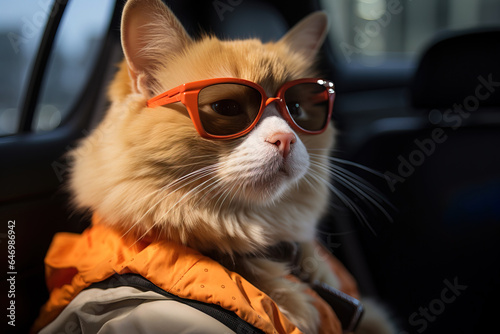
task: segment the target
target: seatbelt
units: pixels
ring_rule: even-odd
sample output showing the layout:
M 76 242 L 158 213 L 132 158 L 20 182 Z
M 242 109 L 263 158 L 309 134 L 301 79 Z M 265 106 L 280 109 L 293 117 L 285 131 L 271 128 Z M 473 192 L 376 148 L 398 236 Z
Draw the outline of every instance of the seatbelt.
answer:
M 330 305 L 339 319 L 344 333 L 349 333 L 354 331 L 357 327 L 361 319 L 364 312 L 364 308 L 360 301 L 339 290 L 321 282 L 315 281 L 310 286 L 320 297 Z

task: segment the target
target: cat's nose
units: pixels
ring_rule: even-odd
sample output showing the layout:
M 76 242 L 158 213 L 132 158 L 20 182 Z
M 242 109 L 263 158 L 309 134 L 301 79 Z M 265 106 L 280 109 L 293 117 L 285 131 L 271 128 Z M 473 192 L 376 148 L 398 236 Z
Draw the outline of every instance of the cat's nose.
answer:
M 266 139 L 266 142 L 277 146 L 280 153 L 284 158 L 286 158 L 290 152 L 292 144 L 296 142 L 297 138 L 296 138 L 295 134 L 288 132 L 286 133 L 275 133 L 270 136 Z

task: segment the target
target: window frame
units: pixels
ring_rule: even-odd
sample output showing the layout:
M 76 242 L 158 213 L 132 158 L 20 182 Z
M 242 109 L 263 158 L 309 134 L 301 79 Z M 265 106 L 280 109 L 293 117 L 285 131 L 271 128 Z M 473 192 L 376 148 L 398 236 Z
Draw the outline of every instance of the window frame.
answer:
M 34 117 L 42 88 L 42 83 L 45 76 L 47 65 L 52 52 L 55 39 L 60 23 L 69 0 L 55 0 L 52 7 L 35 59 L 31 72 L 29 82 L 22 99 L 24 102 L 20 111 L 20 118 L 16 134 L 23 133 L 32 132 Z

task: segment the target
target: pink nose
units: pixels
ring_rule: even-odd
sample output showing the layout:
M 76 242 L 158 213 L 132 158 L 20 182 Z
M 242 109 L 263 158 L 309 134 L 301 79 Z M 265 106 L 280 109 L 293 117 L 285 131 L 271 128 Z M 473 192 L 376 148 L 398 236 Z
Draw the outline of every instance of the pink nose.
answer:
M 295 143 L 296 142 L 296 138 L 295 134 L 291 133 L 275 133 L 266 139 L 266 141 L 277 146 L 280 153 L 284 158 L 286 158 L 290 152 L 291 148 L 291 145 Z

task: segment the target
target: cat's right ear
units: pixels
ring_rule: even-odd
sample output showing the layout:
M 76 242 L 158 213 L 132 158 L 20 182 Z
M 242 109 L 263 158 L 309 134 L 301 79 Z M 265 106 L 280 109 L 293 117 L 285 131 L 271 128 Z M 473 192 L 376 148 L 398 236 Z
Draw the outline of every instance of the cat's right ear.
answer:
M 280 42 L 288 45 L 291 49 L 303 55 L 308 60 L 313 60 L 324 41 L 328 30 L 328 18 L 325 12 L 317 11 L 304 18 L 281 38 Z
M 182 51 L 191 41 L 191 39 L 180 22 L 169 8 L 160 0 L 129 0 L 126 4 L 123 11 L 121 25 L 121 41 L 123 50 L 128 67 L 133 86 L 133 91 L 144 95 L 145 97 L 149 98 L 151 94 L 151 88 L 154 84 L 154 70 L 158 68 L 161 63 L 166 61 L 174 55 Z

